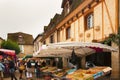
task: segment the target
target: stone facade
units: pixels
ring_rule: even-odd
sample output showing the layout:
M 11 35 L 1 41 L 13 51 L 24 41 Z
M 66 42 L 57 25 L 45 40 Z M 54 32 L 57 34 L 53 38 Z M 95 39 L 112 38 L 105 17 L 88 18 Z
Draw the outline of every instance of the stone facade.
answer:
M 1 49 L 1 45 L 2 41 L 3 41 L 5 40 L 0 37 L 0 47 Z
M 109 34 L 118 34 L 119 21 L 118 20 L 120 13 L 118 15 L 118 9 L 120 5 L 118 5 L 118 1 L 120 0 L 63 0 L 62 5 L 63 11 L 60 18 L 58 18 L 62 20 L 56 20 L 55 26 L 50 28 L 48 24 L 49 29 L 42 34 L 44 34 L 41 40 L 42 44 L 44 42 L 46 42 L 46 44 L 49 44 L 53 39 L 51 39 L 51 35 L 53 35 L 54 41 L 54 43 L 57 42 L 68 42 L 72 41 L 87 42 L 94 42 L 92 41 L 101 42 L 103 41 L 111 35 Z M 110 58 L 111 58 L 111 66 L 113 70 L 112 71 L 112 77 L 117 78 L 119 78 L 120 67 L 119 65 L 120 59 L 119 54 L 120 56 L 119 50 L 118 52 L 112 53 Z M 85 58 L 83 58 L 83 62 L 82 64 L 83 66 L 85 62 Z M 119 47 L 115 45 L 111 45 L 116 48 L 117 47 Z M 78 6 L 78 1 L 81 1 L 79 5 Z M 72 6 L 76 4 L 77 6 Z M 72 2 L 69 2 L 70 1 Z
M 42 45 L 43 45 L 40 40 L 41 40 L 42 36 L 42 34 L 38 34 L 38 36 L 34 39 L 33 43 L 34 45 L 34 54 L 32 55 L 37 55 L 39 52 Z
M 33 54 L 33 36 L 32 35 L 20 32 L 15 32 L 17 33 L 8 33 L 7 40 L 11 40 L 18 43 L 19 46 L 21 51 L 19 55 L 18 53 L 18 57 L 23 57 L 28 54 Z

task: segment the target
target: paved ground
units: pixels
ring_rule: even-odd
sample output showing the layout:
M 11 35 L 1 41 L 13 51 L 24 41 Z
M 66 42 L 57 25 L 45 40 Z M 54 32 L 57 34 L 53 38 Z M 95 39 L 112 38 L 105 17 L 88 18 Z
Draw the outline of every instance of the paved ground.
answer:
M 102 77 L 98 79 L 95 80 L 120 80 L 120 79 L 113 79 L 107 76 L 108 77 Z M 18 80 L 20 80 L 19 77 L 19 72 L 17 71 L 16 70 L 15 74 Z M 23 79 L 21 80 L 27 80 L 25 76 L 25 73 L 23 73 Z M 38 79 L 35 78 L 35 74 L 33 74 L 33 76 L 32 80 L 38 80 Z M 5 78 L 2 80 L 11 80 L 11 78 L 9 77 Z M 47 79 L 42 79 L 40 78 L 39 80 L 45 80 Z
M 36 77 L 35 77 L 35 73 L 33 73 L 33 76 L 31 80 L 48 80 L 48 79 L 43 79 L 44 78 L 36 79 Z M 15 73 L 15 75 L 17 77 L 17 80 L 21 80 L 19 79 L 19 71 L 17 69 Z M 25 72 L 23 73 L 23 79 L 22 80 L 28 80 L 25 75 Z M 11 80 L 11 78 L 10 77 L 5 77 L 3 80 Z M 6 74 L 7 75 L 7 74 Z M 29 80 L 30 80 L 30 79 Z M 49 79 L 50 80 L 50 79 Z
M 15 74 L 18 80 L 20 80 L 19 77 L 19 71 L 16 71 Z M 2 80 L 11 80 L 11 78 L 10 77 L 6 77 Z M 23 73 L 23 79 L 21 80 L 27 80 L 25 76 L 25 73 Z M 34 73 L 33 76 L 33 80 L 37 80 L 35 77 Z M 40 79 L 38 80 L 42 80 L 44 79 Z
M 19 80 L 19 72 L 17 71 L 16 70 L 15 74 L 18 80 Z M 7 73 L 6 76 L 8 76 L 4 78 L 4 80 L 11 80 L 10 76 L 9 78 Z M 24 78 L 25 80 L 25 76 L 23 76 Z

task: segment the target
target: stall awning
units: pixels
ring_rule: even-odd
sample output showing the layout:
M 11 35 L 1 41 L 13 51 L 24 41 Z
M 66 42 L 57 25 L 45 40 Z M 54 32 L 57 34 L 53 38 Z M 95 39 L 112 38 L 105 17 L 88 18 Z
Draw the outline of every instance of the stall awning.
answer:
M 103 52 L 109 52 L 116 51 L 118 50 L 110 46 L 103 44 L 99 43 L 85 42 L 60 42 L 58 43 L 49 44 L 49 46 L 54 47 L 59 47 L 67 49 L 80 48 L 86 47 L 96 50 L 96 52 L 102 51 Z
M 34 55 L 30 54 L 25 56 L 21 59 L 24 60 L 28 58 L 32 58 L 33 56 Z
M 3 53 L 8 55 L 15 56 L 16 54 L 15 55 L 15 50 L 2 49 L 0 49 L 0 52 L 4 52 Z
M 46 49 L 41 49 L 41 50 L 38 55 L 34 56 L 35 57 L 69 57 L 71 55 L 73 48 L 75 51 L 76 55 L 80 56 L 83 57 L 81 56 L 86 56 L 94 53 L 101 52 L 107 52 L 118 51 L 116 49 L 110 46 L 108 46 L 104 44 L 98 43 L 84 42 L 59 42 L 61 43 L 56 43 L 48 44 Z

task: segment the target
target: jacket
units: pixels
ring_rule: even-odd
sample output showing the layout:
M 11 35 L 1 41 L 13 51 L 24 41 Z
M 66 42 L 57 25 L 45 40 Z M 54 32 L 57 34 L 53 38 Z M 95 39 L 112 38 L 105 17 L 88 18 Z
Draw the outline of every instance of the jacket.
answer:
M 0 62 L 0 71 L 4 71 L 5 66 Z

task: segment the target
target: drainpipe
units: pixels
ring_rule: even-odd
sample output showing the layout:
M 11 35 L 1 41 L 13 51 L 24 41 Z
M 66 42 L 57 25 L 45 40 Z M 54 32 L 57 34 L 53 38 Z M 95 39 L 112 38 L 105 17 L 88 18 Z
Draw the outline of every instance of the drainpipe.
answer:
M 118 23 L 118 27 L 119 25 L 118 30 L 118 35 L 120 35 L 120 0 L 118 0 L 118 17 L 119 15 Z M 119 79 L 120 77 L 120 38 L 119 41 L 119 46 L 118 44 L 119 48 Z

